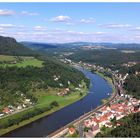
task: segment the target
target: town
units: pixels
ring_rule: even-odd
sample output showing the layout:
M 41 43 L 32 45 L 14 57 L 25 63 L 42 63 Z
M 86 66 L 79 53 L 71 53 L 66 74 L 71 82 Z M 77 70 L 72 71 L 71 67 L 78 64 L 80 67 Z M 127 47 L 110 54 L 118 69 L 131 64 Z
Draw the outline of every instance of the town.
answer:
M 84 118 L 80 119 L 80 118 L 72 124 L 68 125 L 58 133 L 53 133 L 55 134 L 50 136 L 53 137 L 82 137 L 91 138 L 96 136 L 99 132 L 102 133 L 103 133 L 104 129 L 113 129 L 123 124 L 119 120 L 122 118 L 129 115 L 129 114 L 136 113 L 140 111 L 140 100 L 138 100 L 135 98 L 129 95 L 127 95 L 122 87 L 123 83 L 124 85 L 125 80 L 129 74 L 127 73 L 124 75 L 121 74 L 117 71 L 119 70 L 112 71 L 112 70 L 108 68 L 108 69 L 101 66 L 96 66 L 98 65 L 92 64 L 84 63 L 80 61 L 78 64 L 73 62 L 70 60 L 65 58 L 60 60 L 65 63 L 74 65 L 82 67 L 89 69 L 91 69 L 91 68 L 101 73 L 107 72 L 113 76 L 117 83 L 117 93 L 114 99 L 112 100 L 95 111 L 94 111 Z M 122 64 L 125 65 L 123 66 L 130 67 L 136 64 L 136 62 L 130 62 L 127 64 Z M 139 72 L 135 72 L 136 74 Z

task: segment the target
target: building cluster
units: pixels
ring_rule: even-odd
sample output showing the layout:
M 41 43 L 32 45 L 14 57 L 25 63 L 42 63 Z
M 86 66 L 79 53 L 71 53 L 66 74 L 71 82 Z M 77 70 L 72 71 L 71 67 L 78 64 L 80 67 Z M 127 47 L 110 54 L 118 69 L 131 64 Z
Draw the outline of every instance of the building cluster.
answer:
M 69 94 L 70 93 L 70 89 L 68 88 L 66 88 L 62 90 L 62 91 L 56 94 L 59 96 L 64 96 Z
M 1 118 L 5 116 L 10 114 L 15 113 L 30 106 L 33 105 L 33 104 L 30 99 L 27 99 L 27 98 L 22 102 L 24 103 L 20 104 L 17 106 L 16 107 L 12 105 L 6 106 L 4 107 L 0 113 L 0 118 Z
M 129 67 L 131 67 L 137 64 L 137 62 L 133 61 L 135 62 L 130 62 L 122 64 L 122 66 Z
M 85 120 L 83 126 L 85 127 L 83 128 L 88 128 L 88 131 L 84 132 L 85 137 L 93 137 L 99 132 L 100 132 L 102 127 L 104 126 L 109 128 L 112 127 L 116 127 L 122 125 L 122 123 L 118 120 L 132 113 L 138 113 L 136 112 L 140 111 L 140 100 L 126 96 L 125 97 L 119 96 L 118 96 L 116 101 L 113 102 L 108 105 L 107 105 L 103 107 L 92 115 L 90 118 Z M 115 124 L 117 125 L 113 126 L 112 121 L 115 117 L 117 123 Z M 119 102 L 120 101 L 122 102 Z

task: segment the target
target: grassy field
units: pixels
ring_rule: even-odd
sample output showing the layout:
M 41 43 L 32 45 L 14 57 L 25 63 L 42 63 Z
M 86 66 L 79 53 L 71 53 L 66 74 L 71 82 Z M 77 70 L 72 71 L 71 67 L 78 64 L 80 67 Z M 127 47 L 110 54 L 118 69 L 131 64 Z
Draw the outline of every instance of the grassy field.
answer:
M 0 62 L 6 61 L 7 62 L 15 61 L 17 59 L 13 56 L 5 55 L 0 55 Z
M 48 106 L 51 102 L 56 101 L 58 102 L 59 106 L 52 109 L 43 113 L 33 117 L 27 120 L 25 120 L 21 122 L 17 125 L 14 125 L 5 129 L 0 129 L 0 135 L 2 135 L 11 131 L 25 125 L 30 123 L 36 120 L 52 113 L 56 111 L 61 109 L 62 108 L 75 102 L 81 99 L 85 96 L 87 95 L 88 91 L 87 87 L 86 89 L 85 87 L 82 91 L 83 95 L 81 97 L 80 95 L 80 91 L 76 91 L 69 94 L 70 95 L 62 96 L 57 96 L 56 94 L 58 91 L 58 89 L 51 89 L 47 92 L 48 91 L 42 91 L 36 92 L 36 94 L 38 97 L 38 102 L 34 107 L 30 108 L 28 108 L 25 110 L 7 117 L 3 118 L 3 121 L 7 121 L 8 119 L 17 118 L 19 116 L 23 115 L 28 112 L 31 111 L 32 111 L 36 108 L 42 108 Z
M 26 57 L 22 56 L 18 57 L 22 60 L 18 61 L 18 58 L 15 56 L 4 55 L 0 55 L 0 62 L 3 62 L 3 64 L 0 64 L 0 66 L 4 67 L 8 67 L 6 66 L 10 67 L 15 66 L 20 67 L 33 66 L 38 67 L 42 67 L 43 65 L 43 61 L 37 59 L 33 57 Z

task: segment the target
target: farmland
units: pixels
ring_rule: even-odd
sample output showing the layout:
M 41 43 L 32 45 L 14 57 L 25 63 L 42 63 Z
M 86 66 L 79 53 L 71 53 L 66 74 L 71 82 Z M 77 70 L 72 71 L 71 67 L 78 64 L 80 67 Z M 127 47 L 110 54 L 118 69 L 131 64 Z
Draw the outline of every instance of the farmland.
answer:
M 37 59 L 33 57 L 18 56 L 3 55 L 0 55 L 0 66 L 4 67 L 8 67 L 6 66 L 10 67 L 14 66 L 19 67 L 23 67 L 23 68 L 28 66 L 41 67 L 43 66 L 43 61 Z

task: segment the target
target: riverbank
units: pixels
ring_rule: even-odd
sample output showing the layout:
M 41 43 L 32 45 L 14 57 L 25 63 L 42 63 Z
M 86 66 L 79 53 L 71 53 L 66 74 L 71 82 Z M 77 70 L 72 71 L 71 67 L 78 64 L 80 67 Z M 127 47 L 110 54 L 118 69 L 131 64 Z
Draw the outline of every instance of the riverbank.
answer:
M 108 98 L 107 102 L 104 103 L 97 107 L 91 111 L 90 111 L 85 114 L 81 116 L 77 119 L 73 121 L 61 128 L 49 135 L 50 138 L 60 138 L 64 136 L 62 135 L 66 135 L 67 132 L 68 134 L 68 130 L 69 126 L 74 126 L 75 128 L 77 124 L 77 129 L 80 123 L 81 122 L 88 118 L 92 116 L 93 114 L 94 113 L 101 109 L 103 107 L 108 104 L 116 98 L 117 92 L 113 94 L 112 95 L 110 98 Z
M 113 96 L 116 91 L 115 87 L 112 81 L 112 79 L 106 76 L 102 73 L 98 71 L 95 71 L 96 74 L 100 76 L 104 79 L 111 85 L 112 89 L 112 93 L 109 93 L 109 95 Z M 102 103 L 104 104 L 109 101 L 110 97 L 104 99 L 102 99 Z
M 77 91 L 73 92 L 70 94 L 64 97 L 65 98 L 61 97 L 58 96 L 54 98 L 57 100 L 57 101 L 59 105 L 58 107 L 54 107 L 54 108 L 50 110 L 35 116 L 21 122 L 17 124 L 11 126 L 4 129 L 0 129 L 0 136 L 2 136 L 7 133 L 19 128 L 24 126 L 35 121 L 44 117 L 50 115 L 55 112 L 60 110 L 65 107 L 84 98 L 87 94 L 89 90 L 86 86 L 83 90 L 82 95 L 80 95 L 80 91 Z M 37 107 L 42 107 L 46 105 L 47 104 L 41 103 L 43 104 L 38 104 L 32 108 L 30 109 L 28 111 L 28 109 L 24 112 L 28 112 L 30 110 L 30 111 L 36 108 Z M 23 112 L 19 112 L 19 113 L 9 116 L 8 116 L 2 119 L 5 121 L 6 120 L 8 121 L 12 118 L 10 117 L 15 115 L 16 116 L 21 114 Z M 55 95 L 53 95 L 49 98 L 53 98 L 51 97 Z M 60 99 L 59 98 L 64 98 L 62 99 L 58 100 Z M 45 100 L 44 100 L 45 102 L 47 101 Z M 48 102 L 48 99 L 47 100 Z
M 99 110 L 101 108 L 108 104 L 116 97 L 117 93 L 116 91 L 115 93 L 116 90 L 111 78 L 108 77 L 104 75 L 104 74 L 97 71 L 95 73 L 104 79 L 111 85 L 112 89 L 112 93 L 109 94 L 112 95 L 107 98 L 102 99 L 102 104 L 94 109 L 95 110 L 90 111 L 85 114 L 81 116 L 77 119 L 73 121 L 61 128 L 49 135 L 49 137 L 55 138 L 59 138 L 60 137 L 67 132 L 64 131 L 68 131 L 69 126 L 73 125 L 75 126 L 79 124 L 81 122 L 87 118 L 95 112 Z
M 46 117 L 42 117 L 42 118 L 22 127 L 19 129 L 15 130 L 10 133 L 6 134 L 5 137 L 42 137 L 47 136 L 66 125 L 75 120 L 84 114 L 90 112 L 91 110 L 91 106 L 94 109 L 100 105 L 101 105 L 101 100 L 108 97 L 106 93 L 111 93 L 112 91 L 111 85 L 107 83 L 108 82 L 101 77 L 102 76 L 97 75 L 86 69 L 81 69 L 81 73 L 82 71 L 86 77 L 90 79 L 91 85 L 89 90 L 89 94 L 87 94 L 87 96 L 81 100 L 75 102 L 68 106 L 63 108 L 56 112 L 51 114 Z

